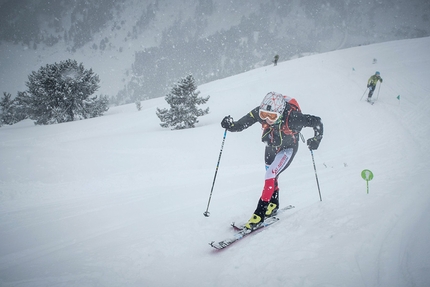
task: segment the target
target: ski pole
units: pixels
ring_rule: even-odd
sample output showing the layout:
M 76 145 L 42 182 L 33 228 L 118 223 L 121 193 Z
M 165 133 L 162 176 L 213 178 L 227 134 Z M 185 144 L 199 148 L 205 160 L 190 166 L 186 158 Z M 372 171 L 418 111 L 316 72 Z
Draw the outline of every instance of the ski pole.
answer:
M 379 97 L 379 93 L 382 83 L 383 82 L 381 82 L 378 88 L 378 93 L 376 99 L 377 101 Z
M 316 180 L 319 193 L 320 201 L 322 201 L 321 193 L 318 179 L 316 167 L 314 159 L 313 151 L 310 149 L 312 157 L 313 165 L 315 173 Z
M 227 132 L 227 129 L 225 129 L 219 156 L 217 164 L 213 181 L 207 206 L 206 211 L 203 213 L 205 217 L 209 217 L 210 215 L 209 211 L 208 211 L 212 195 L 216 178 L 219 166 L 222 153 L 225 140 Z
M 317 173 L 317 172 L 314 159 L 313 151 L 310 149 L 312 158 L 314 170 L 316 178 L 317 185 L 319 193 L 320 199 L 321 202 L 322 200 L 320 189 Z M 305 143 L 305 139 L 303 135 L 300 132 L 299 134 L 303 142 L 304 143 Z
M 360 101 L 361 101 L 365 94 L 368 88 L 366 88 L 361 98 L 360 97 Z

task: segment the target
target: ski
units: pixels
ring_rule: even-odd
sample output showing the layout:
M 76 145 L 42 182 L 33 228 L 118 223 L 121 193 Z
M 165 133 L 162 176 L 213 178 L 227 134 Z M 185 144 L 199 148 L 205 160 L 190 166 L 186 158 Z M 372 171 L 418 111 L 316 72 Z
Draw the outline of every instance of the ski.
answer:
M 236 230 L 236 234 L 235 232 L 232 236 L 225 239 L 217 242 L 215 241 L 210 242 L 209 245 L 214 248 L 218 250 L 223 249 L 242 239 L 248 235 L 262 229 L 263 228 L 271 225 L 279 221 L 280 220 L 277 216 L 279 213 L 284 211 L 290 209 L 294 208 L 294 206 L 290 205 L 289 206 L 279 209 L 276 215 L 271 217 L 266 218 L 264 222 L 258 227 L 252 230 L 247 229 L 241 226 L 245 226 L 243 225 L 235 225 L 235 223 L 232 223 L 232 225 Z
M 263 224 L 256 228 L 251 230 L 244 228 L 239 230 L 232 236 L 223 240 L 217 242 L 213 241 L 209 244 L 214 248 L 219 250 L 227 247 L 245 237 L 250 234 L 279 221 L 279 218 L 275 217 L 270 217 L 264 221 Z
M 281 213 L 287 210 L 294 208 L 296 206 L 290 205 L 287 206 L 279 209 L 278 210 L 273 216 L 272 216 L 265 219 L 265 221 L 266 221 L 272 217 L 275 217 Z M 242 230 L 244 228 L 246 223 L 241 224 L 237 224 L 234 222 L 230 225 L 236 230 Z

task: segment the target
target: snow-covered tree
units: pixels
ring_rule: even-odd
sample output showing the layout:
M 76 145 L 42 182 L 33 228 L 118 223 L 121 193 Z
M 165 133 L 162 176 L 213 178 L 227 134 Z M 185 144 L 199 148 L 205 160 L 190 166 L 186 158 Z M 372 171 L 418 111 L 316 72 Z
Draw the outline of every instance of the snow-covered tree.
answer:
M 174 86 L 169 94 L 165 96 L 166 102 L 170 105 L 171 109 L 157 109 L 156 113 L 162 122 L 160 125 L 165 128 L 170 127 L 173 129 L 179 129 L 194 128 L 194 126 L 198 121 L 198 117 L 205 115 L 209 113 L 209 107 L 204 110 L 197 108 L 198 105 L 205 104 L 209 99 L 209 95 L 205 98 L 199 97 L 200 92 L 196 91 L 197 87 L 194 79 L 192 75 L 189 75 L 182 79 Z
M 77 119 L 84 119 L 99 116 L 108 110 L 108 101 L 106 97 L 100 96 L 89 97 L 99 88 L 99 76 L 93 73 L 92 69 L 86 70 L 83 65 L 71 59 L 42 67 L 37 72 L 33 72 L 28 76 L 29 80 L 26 84 L 29 89 L 24 96 L 29 113 L 29 117 L 34 120 L 36 124 L 47 124 L 67 122 Z
M 23 109 L 22 110 L 21 102 L 19 98 L 12 99 L 11 94 L 9 93 L 4 92 L 3 96 L 0 100 L 0 126 L 5 125 L 11 125 L 20 121 L 26 118 L 27 116 Z
M 13 104 L 13 100 L 11 98 L 11 94 L 9 93 L 4 92 L 4 94 L 0 101 L 0 112 L 1 110 L 0 117 L 0 126 L 5 125 L 9 125 L 14 123 L 13 118 L 13 112 L 12 108 Z

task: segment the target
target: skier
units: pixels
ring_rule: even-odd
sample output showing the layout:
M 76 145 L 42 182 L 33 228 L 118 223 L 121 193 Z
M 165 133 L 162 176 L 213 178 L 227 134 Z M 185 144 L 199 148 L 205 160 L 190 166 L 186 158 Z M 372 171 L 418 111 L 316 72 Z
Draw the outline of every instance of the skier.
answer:
M 376 71 L 375 74 L 370 77 L 367 84 L 367 88 L 369 88 L 369 91 L 367 101 L 370 102 L 371 100 L 371 98 L 376 87 L 377 82 L 380 81 L 382 84 L 383 80 L 380 76 L 380 72 L 378 71 Z
M 274 57 L 274 61 L 272 62 L 274 62 L 274 66 L 277 66 L 277 63 L 279 59 L 279 55 L 275 55 Z
M 317 150 L 323 135 L 323 125 L 319 117 L 302 113 L 296 100 L 287 96 L 274 92 L 269 92 L 264 98 L 261 104 L 237 121 L 234 121 L 231 116 L 227 116 L 221 121 L 221 126 L 231 132 L 239 132 L 258 122 L 262 125 L 262 141 L 266 143 L 265 152 L 265 158 L 266 170 L 264 187 L 256 209 L 250 220 L 246 223 L 245 228 L 253 230 L 261 225 L 265 217 L 269 217 L 275 215 L 279 207 L 279 198 L 278 177 L 291 163 L 298 149 L 299 137 L 299 133 L 303 127 L 312 127 L 315 135 L 307 140 L 307 146 L 312 150 Z

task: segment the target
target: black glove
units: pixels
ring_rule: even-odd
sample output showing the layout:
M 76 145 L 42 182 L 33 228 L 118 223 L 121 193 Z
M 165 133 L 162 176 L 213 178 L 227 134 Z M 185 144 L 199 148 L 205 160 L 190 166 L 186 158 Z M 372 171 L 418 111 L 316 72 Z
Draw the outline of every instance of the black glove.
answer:
M 231 116 L 227 116 L 222 120 L 221 124 L 222 128 L 229 130 L 234 124 L 234 121 L 232 117 Z
M 367 88 L 370 88 L 371 85 L 367 85 Z
M 320 136 L 316 136 L 312 138 L 309 138 L 307 141 L 307 145 L 310 150 L 316 150 L 319 146 L 320 142 L 322 138 L 322 135 L 318 135 Z
M 381 77 L 381 82 L 382 84 L 383 80 Z

